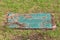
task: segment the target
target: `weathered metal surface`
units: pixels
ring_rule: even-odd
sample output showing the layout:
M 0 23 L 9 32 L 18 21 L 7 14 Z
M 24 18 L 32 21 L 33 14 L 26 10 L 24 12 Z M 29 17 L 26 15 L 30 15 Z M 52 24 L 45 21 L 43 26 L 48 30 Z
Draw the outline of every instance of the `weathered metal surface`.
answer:
M 45 14 L 47 13 L 35 13 L 29 14 L 21 15 L 10 13 L 8 13 L 8 20 L 9 28 L 28 28 L 26 29 L 31 28 L 52 28 L 52 19 L 51 21 L 52 18 L 50 13 Z

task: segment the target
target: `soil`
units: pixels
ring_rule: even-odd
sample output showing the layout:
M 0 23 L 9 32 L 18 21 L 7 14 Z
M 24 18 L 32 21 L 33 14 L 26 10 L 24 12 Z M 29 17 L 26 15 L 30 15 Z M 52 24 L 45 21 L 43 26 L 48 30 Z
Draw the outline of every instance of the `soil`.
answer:
M 40 33 L 38 34 L 32 34 L 28 36 L 27 34 L 27 37 L 23 36 L 15 36 L 15 38 L 11 40 L 53 40 L 53 38 L 48 35 L 44 35 Z

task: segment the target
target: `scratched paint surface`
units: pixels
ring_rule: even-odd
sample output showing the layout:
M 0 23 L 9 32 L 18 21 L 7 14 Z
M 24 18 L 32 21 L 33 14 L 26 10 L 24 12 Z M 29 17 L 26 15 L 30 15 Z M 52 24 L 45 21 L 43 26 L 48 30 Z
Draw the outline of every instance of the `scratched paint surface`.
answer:
M 52 28 L 51 18 L 51 14 L 49 13 L 45 14 L 47 13 L 31 13 L 33 14 L 29 14 L 30 18 L 26 18 L 24 15 L 16 16 L 13 17 L 14 19 L 8 18 L 8 22 L 12 24 L 9 24 L 9 28 Z M 23 25 L 25 26 L 21 26 L 17 24 L 13 24 L 15 19 L 16 21 L 17 20 L 18 23 Z M 8 16 L 10 16 L 14 13 L 8 13 Z M 15 18 L 17 17 L 18 19 Z

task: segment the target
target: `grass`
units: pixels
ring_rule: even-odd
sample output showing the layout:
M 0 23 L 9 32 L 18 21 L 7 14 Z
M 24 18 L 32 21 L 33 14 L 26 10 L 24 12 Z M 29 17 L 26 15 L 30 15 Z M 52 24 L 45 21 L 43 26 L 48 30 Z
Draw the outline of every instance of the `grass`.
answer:
M 34 30 L 34 32 L 34 33 L 38 33 L 36 34 L 41 33 L 44 35 L 49 35 L 50 38 L 51 36 L 53 40 L 60 40 L 60 17 L 59 19 L 60 15 L 60 0 L 0 0 L 0 22 L 0 26 L 1 28 L 0 29 L 4 28 L 1 26 L 2 25 L 1 22 L 4 22 L 2 21 L 3 19 L 1 19 L 2 18 L 3 18 L 3 16 L 7 11 L 19 13 L 24 13 L 22 14 L 28 13 L 26 14 L 31 13 L 36 13 L 43 12 L 46 13 L 44 12 L 48 13 L 46 12 L 53 13 L 54 14 L 57 26 L 57 29 L 55 31 L 51 31 L 49 30 L 45 32 L 42 33 L 40 30 Z M 15 30 L 9 29 L 5 28 L 7 29 L 0 30 L 0 40 L 12 40 L 9 38 L 15 37 L 13 36 L 20 35 L 27 36 L 27 34 L 30 35 L 32 35 L 29 33 L 33 32 L 32 30 Z M 46 40 L 46 39 L 47 38 L 43 39 Z M 27 31 L 28 31 L 28 32 L 27 33 Z

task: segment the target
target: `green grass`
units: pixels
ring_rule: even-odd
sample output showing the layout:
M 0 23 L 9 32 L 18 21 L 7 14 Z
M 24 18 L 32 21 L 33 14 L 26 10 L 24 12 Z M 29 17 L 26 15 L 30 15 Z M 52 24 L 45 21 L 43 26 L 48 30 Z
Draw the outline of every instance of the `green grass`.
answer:
M 52 36 L 53 40 L 60 40 L 60 18 L 59 20 L 60 14 L 60 0 L 0 0 L 0 27 L 2 27 L 0 29 L 4 27 L 1 26 L 1 23 L 3 19 L 2 20 L 1 18 L 3 18 L 3 15 L 8 11 L 12 12 L 23 13 L 24 14 L 25 13 L 29 14 L 27 13 L 33 13 L 44 12 L 48 12 L 53 13 L 56 19 L 54 20 L 56 20 L 57 28 L 55 31 L 48 31 L 43 33 L 43 35 L 47 35 L 48 34 L 51 38 Z M 27 30 L 22 31 L 24 30 L 17 30 L 7 29 L 7 28 L 3 30 L 0 30 L 0 40 L 11 40 L 10 37 L 13 36 L 18 35 L 22 35 L 27 36 Z M 39 30 L 35 30 L 34 33 L 41 33 L 41 31 Z M 33 30 L 28 30 L 28 35 L 32 35 L 30 34 L 32 31 Z

